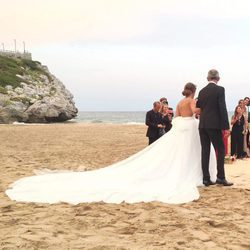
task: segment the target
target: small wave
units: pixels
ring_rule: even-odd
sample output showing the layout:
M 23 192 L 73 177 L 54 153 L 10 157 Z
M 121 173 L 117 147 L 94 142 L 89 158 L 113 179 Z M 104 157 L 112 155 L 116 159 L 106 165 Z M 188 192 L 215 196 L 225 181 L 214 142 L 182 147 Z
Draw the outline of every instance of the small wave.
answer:
M 17 125 L 28 126 L 33 125 L 31 126 L 38 125 L 40 126 L 41 125 L 48 125 L 51 123 L 31 123 L 17 122 L 13 122 L 12 125 Z

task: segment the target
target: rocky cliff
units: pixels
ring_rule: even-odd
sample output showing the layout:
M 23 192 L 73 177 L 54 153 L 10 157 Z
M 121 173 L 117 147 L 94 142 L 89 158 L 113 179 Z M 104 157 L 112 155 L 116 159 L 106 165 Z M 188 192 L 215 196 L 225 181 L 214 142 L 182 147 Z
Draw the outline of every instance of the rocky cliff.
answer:
M 77 116 L 77 108 L 76 108 L 73 100 L 73 96 L 65 87 L 62 82 L 49 72 L 48 68 L 39 62 L 25 59 L 14 59 L 0 56 L 0 123 L 11 123 L 15 121 L 21 122 L 34 123 L 61 122 L 72 119 Z

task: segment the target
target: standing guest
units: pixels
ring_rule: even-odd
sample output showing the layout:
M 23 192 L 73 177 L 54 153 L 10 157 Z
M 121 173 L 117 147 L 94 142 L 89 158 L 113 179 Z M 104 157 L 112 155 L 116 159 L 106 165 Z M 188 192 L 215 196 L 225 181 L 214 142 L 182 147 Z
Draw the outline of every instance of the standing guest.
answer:
M 247 136 L 247 141 L 246 139 L 247 143 L 247 146 L 250 150 L 250 137 L 249 139 L 250 135 L 250 130 L 249 132 L 250 128 L 250 107 L 249 109 L 250 103 L 250 99 L 249 97 L 245 97 L 244 99 L 245 105 L 247 109 L 247 122 L 248 124 L 247 129 L 248 127 Z
M 168 102 L 166 97 L 161 97 L 163 98 L 160 98 L 159 102 L 161 103 L 161 107 L 162 109 L 163 105 L 168 105 Z
M 238 103 L 238 104 L 241 108 L 242 109 L 242 113 L 247 119 L 248 115 L 246 103 L 243 99 L 240 99 Z
M 240 100 L 239 100 L 238 104 L 241 108 L 242 109 L 242 113 L 245 119 L 245 124 L 244 128 L 245 128 L 243 132 L 244 136 L 243 141 L 243 153 L 244 151 L 243 155 L 244 157 L 248 157 L 247 150 L 248 152 L 247 145 L 247 128 L 248 114 L 246 105 L 244 100 L 242 99 Z
M 147 112 L 146 116 L 146 120 L 145 123 L 148 127 L 146 135 L 149 139 L 149 145 L 156 141 L 160 137 L 159 133 L 159 129 L 162 128 L 164 128 L 164 126 L 162 123 L 162 118 L 160 113 L 159 112 L 161 108 L 161 103 L 158 101 L 157 101 L 153 103 L 153 109 Z
M 174 113 L 173 108 L 169 107 L 168 110 L 169 110 L 168 115 L 171 122 L 174 116 Z
M 172 120 L 174 116 L 173 108 L 169 107 L 168 108 L 168 116 L 170 121 L 172 121 Z M 168 102 L 166 97 L 162 97 L 161 99 L 160 97 L 160 101 L 163 106 L 164 104 L 168 106 Z
M 163 98 L 159 98 L 161 99 L 159 100 L 161 104 L 167 104 L 168 106 L 168 102 L 166 97 L 161 97 Z
M 234 115 L 232 116 L 231 121 L 232 128 L 231 137 L 231 158 L 233 161 L 236 157 L 237 155 L 237 159 L 242 159 L 244 155 L 243 146 L 243 141 L 244 137 L 243 133 L 245 126 L 245 119 L 243 114 L 242 109 L 240 105 L 238 105 L 235 109 Z
M 162 116 L 162 122 L 165 127 L 166 128 L 161 128 L 159 132 L 160 132 L 160 136 L 161 136 L 168 132 L 172 127 L 172 126 L 171 122 L 169 118 L 169 113 L 168 106 L 167 104 L 163 104 L 161 108 L 160 112 Z

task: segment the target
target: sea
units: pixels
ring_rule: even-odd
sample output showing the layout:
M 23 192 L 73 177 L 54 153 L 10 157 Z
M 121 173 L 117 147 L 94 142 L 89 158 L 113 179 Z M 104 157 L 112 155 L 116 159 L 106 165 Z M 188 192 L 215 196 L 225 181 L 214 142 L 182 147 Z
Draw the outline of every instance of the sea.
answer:
M 84 123 L 91 123 L 116 124 L 120 124 L 137 125 L 144 124 L 145 122 L 146 111 L 137 111 L 139 112 L 131 111 L 132 112 L 126 111 L 111 111 L 95 112 L 91 112 L 79 111 L 77 118 L 73 121 Z
M 113 111 L 115 112 L 110 111 L 106 112 L 107 111 L 99 112 L 92 112 L 80 111 L 78 114 L 77 118 L 72 120 L 74 122 L 86 123 L 101 124 L 119 124 L 136 125 L 140 125 L 145 123 L 145 121 L 146 111 Z M 233 114 L 231 110 L 228 114 L 228 115 L 230 119 Z

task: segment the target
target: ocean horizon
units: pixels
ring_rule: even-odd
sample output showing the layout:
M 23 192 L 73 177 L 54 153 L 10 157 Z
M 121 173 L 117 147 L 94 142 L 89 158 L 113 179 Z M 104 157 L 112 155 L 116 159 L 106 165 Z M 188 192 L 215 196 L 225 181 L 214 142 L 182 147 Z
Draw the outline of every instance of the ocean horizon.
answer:
M 82 123 L 105 124 L 119 124 L 136 125 L 145 124 L 145 120 L 146 112 L 148 111 L 79 111 L 77 117 L 71 121 Z M 230 119 L 233 114 L 233 111 L 228 111 L 228 116 Z

